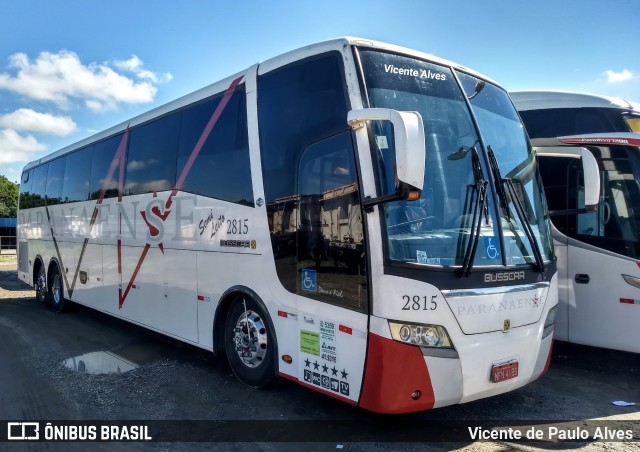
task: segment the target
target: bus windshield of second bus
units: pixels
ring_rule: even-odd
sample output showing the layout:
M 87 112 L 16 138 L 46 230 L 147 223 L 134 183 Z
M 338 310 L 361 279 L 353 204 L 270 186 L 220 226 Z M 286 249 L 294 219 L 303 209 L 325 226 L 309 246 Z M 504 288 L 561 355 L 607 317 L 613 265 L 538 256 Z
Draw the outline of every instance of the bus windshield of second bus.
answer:
M 518 110 L 527 129 L 530 138 L 549 138 L 596 133 L 640 133 L 640 104 L 618 98 L 581 93 L 554 91 L 513 91 L 510 95 Z

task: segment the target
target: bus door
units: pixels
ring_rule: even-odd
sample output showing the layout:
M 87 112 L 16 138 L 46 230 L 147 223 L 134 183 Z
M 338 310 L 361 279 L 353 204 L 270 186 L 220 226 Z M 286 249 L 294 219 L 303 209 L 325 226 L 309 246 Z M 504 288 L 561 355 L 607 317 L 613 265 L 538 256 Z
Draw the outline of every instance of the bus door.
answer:
M 640 312 L 634 304 L 640 304 L 640 268 L 637 261 L 640 256 L 639 238 L 640 230 L 640 191 L 635 175 L 640 168 L 635 168 L 634 149 L 622 146 L 601 146 L 589 148 L 600 163 L 601 199 L 596 212 L 580 213 L 575 216 L 575 228 L 571 232 L 576 240 L 569 243 L 567 252 L 570 306 L 569 311 L 569 338 L 571 342 L 628 351 L 640 352 L 640 346 L 637 341 L 637 326 L 640 319 Z M 576 180 L 576 176 L 569 171 L 569 181 Z M 582 202 L 574 182 L 574 192 L 578 193 L 578 203 Z
M 368 307 L 365 242 L 360 201 L 362 190 L 358 183 L 352 133 L 347 121 L 350 108 L 345 81 L 344 57 L 337 53 L 326 53 L 272 70 L 266 64 L 259 69 L 257 85 L 260 144 L 265 196 L 277 277 L 284 290 L 281 294 L 281 306 L 296 312 L 295 337 L 278 346 L 280 351 L 287 350 L 293 358 L 295 376 L 301 384 L 341 399 L 354 402 L 358 401 L 367 347 Z M 277 321 L 288 335 L 294 322 L 285 312 Z
M 299 344 L 298 378 L 301 383 L 335 396 L 357 402 L 359 396 L 366 353 L 368 318 L 365 246 L 360 197 L 351 133 L 346 131 L 310 145 L 301 155 L 298 167 L 298 231 L 296 239 L 297 280 L 298 306 Z

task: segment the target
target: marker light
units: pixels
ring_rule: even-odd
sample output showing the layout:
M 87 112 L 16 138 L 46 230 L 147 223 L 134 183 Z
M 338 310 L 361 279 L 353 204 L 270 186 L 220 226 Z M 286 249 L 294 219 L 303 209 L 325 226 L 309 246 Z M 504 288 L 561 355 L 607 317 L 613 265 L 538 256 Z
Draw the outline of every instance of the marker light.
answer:
M 550 335 L 553 332 L 555 323 L 555 319 L 557 312 L 557 306 L 554 306 L 554 307 L 550 309 L 548 313 L 545 321 L 543 335 L 542 337 L 543 339 Z
M 438 325 L 427 325 L 403 323 L 389 321 L 391 333 L 394 340 L 408 344 L 426 347 L 453 348 L 445 328 Z
M 628 275 L 622 274 L 623 279 L 629 284 L 637 288 L 640 288 L 640 278 L 635 277 Z

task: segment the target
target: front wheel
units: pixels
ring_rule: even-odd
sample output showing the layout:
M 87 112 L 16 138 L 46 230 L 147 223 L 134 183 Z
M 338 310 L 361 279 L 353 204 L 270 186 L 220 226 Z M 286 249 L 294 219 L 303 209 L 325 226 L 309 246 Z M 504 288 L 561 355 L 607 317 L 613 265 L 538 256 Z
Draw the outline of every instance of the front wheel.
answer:
M 232 305 L 228 313 L 225 326 L 225 345 L 227 357 L 233 372 L 240 381 L 251 387 L 260 388 L 269 384 L 275 378 L 275 343 L 268 319 L 259 304 L 251 298 L 244 296 L 237 299 Z

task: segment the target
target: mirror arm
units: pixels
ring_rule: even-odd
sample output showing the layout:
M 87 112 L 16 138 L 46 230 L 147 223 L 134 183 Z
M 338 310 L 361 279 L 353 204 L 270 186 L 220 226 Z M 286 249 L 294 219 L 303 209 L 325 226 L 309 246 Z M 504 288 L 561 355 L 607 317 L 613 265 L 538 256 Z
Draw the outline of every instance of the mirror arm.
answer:
M 365 212 L 369 213 L 373 212 L 373 208 L 374 206 L 397 200 L 412 200 L 409 195 L 414 192 L 412 191 L 407 184 L 401 183 L 400 188 L 397 193 L 395 193 L 374 198 L 372 198 L 369 196 L 365 198 L 362 202 L 362 206 Z

